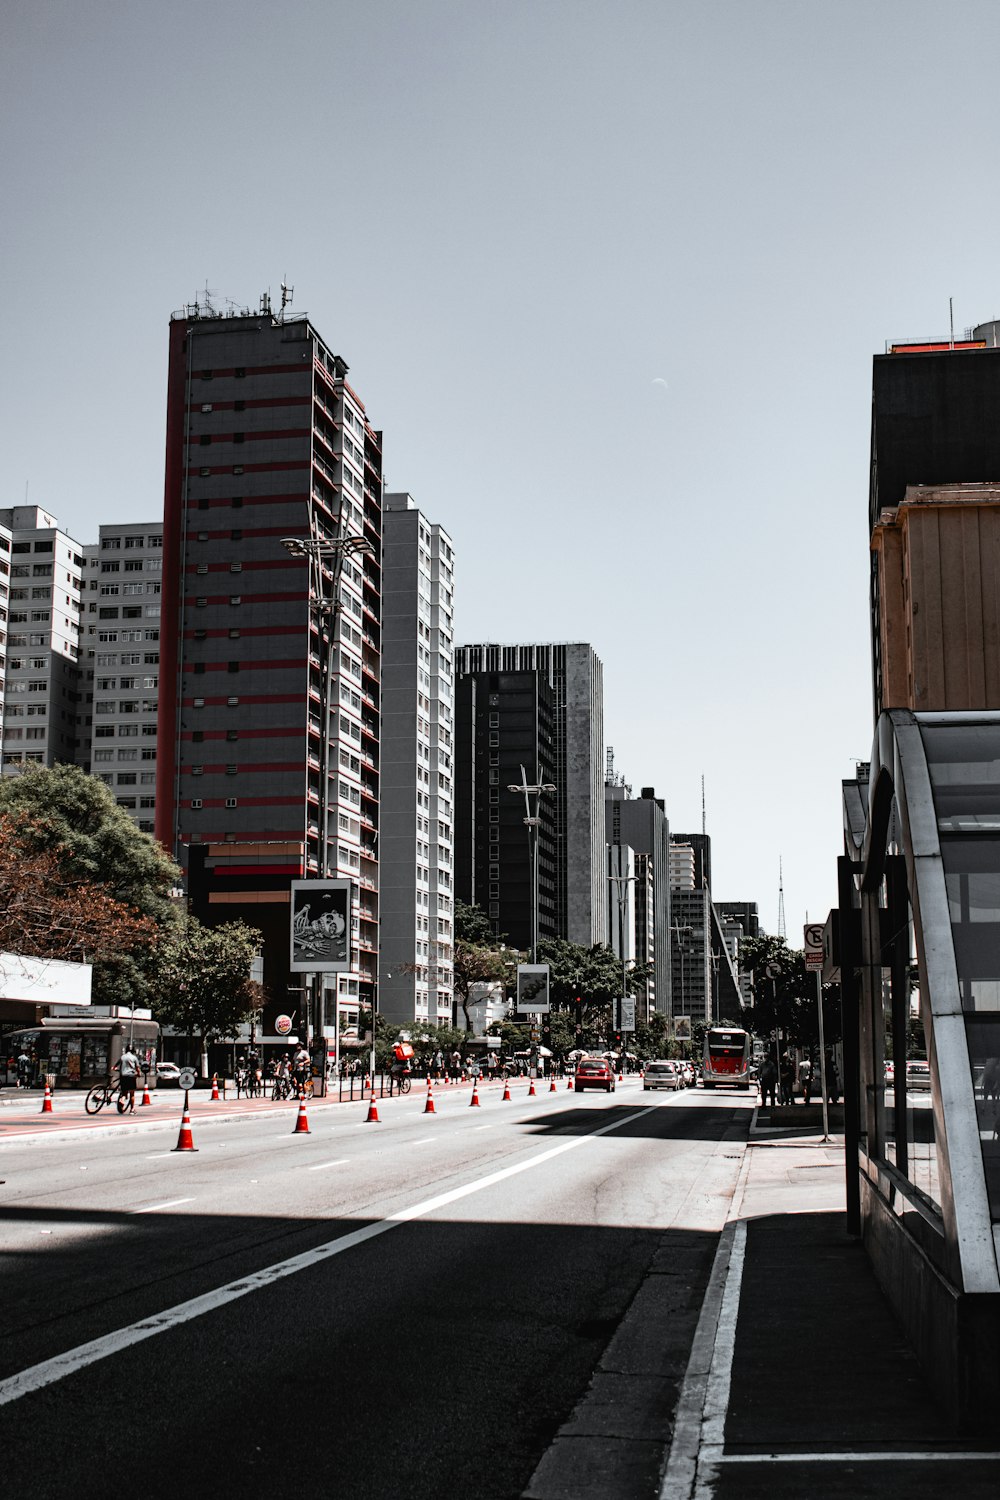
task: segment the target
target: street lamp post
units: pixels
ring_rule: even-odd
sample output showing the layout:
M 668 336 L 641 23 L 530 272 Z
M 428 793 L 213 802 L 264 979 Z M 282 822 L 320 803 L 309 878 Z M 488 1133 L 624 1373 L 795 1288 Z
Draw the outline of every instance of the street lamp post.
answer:
M 341 591 L 345 560 L 366 554 L 375 556 L 375 547 L 366 537 L 342 532 L 336 538 L 319 535 L 281 537 L 281 544 L 292 557 L 308 562 L 308 600 L 310 627 L 315 623 L 320 644 L 321 722 L 319 836 L 318 878 L 329 876 L 330 768 L 331 729 L 330 718 L 335 657 L 339 642 L 339 620 L 343 607 Z M 304 986 L 306 1047 L 311 1049 L 309 1002 L 310 984 Z M 312 974 L 316 1010 L 321 1010 L 322 970 Z M 377 976 L 373 988 L 372 1019 L 374 1055 L 374 1022 Z M 339 1030 L 339 1003 L 334 1011 L 334 1027 Z
M 531 891 L 531 952 L 532 964 L 537 964 L 537 950 L 539 919 L 538 836 L 540 821 L 539 808 L 541 794 L 553 794 L 558 790 L 554 784 L 542 783 L 528 784 L 525 767 L 521 765 L 521 784 L 508 784 L 508 791 L 523 794 L 525 803 L 525 816 L 523 820 L 528 832 L 529 854 L 529 868 Z M 540 1013 L 534 1011 L 535 1024 L 540 1024 Z M 530 800 L 534 796 L 534 813 Z M 537 1072 L 537 1056 L 535 1060 Z
M 629 884 L 637 882 L 640 878 L 634 874 L 614 874 L 609 871 L 608 880 L 616 886 L 619 924 L 619 955 L 621 960 L 622 974 L 621 999 L 624 1000 L 626 996 L 627 974 L 627 964 L 624 935 L 624 916 Z M 622 858 L 619 853 L 619 863 Z M 619 1014 L 619 1020 L 623 1019 Z

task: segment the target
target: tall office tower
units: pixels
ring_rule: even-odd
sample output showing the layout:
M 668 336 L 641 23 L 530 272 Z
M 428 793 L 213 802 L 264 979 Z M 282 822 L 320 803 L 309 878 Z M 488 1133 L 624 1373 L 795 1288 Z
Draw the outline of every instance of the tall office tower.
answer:
M 455 771 L 455 882 L 458 899 L 483 911 L 498 936 L 523 951 L 530 951 L 534 934 L 533 858 L 537 860 L 537 940 L 559 936 L 556 915 L 557 859 L 555 795 L 544 793 L 538 797 L 538 822 L 533 845 L 525 821 L 524 794 L 509 792 L 509 787 L 522 781 L 522 769 L 529 785 L 554 785 L 554 691 L 547 674 L 535 670 L 467 672 L 456 676 Z
M 381 523 L 382 485 L 381 439 L 347 380 L 347 363 L 331 352 L 306 316 L 275 316 L 263 297 L 260 313 L 224 317 L 197 303 L 171 318 L 168 384 L 156 833 L 185 865 L 192 849 L 200 849 L 193 876 L 200 912 L 210 920 L 240 915 L 264 934 L 265 1033 L 278 1010 L 302 1018 L 306 1003 L 289 979 L 290 880 L 324 875 L 351 879 L 354 971 L 337 976 L 337 1011 L 349 1018 L 372 999 L 376 976 Z M 314 1027 L 333 1035 L 337 1022 L 312 1010 Z
M 379 849 L 380 853 L 379 1009 L 389 1020 L 401 1023 L 451 1024 L 453 1013 L 454 842 L 453 778 L 454 772 L 453 550 L 450 537 L 437 525 L 429 522 L 407 493 L 386 493 L 383 512 L 383 591 Z
M 671 907 L 670 893 L 671 843 L 664 803 L 651 787 L 643 787 L 640 798 L 633 798 L 629 787 L 610 773 L 605 788 L 606 833 L 609 847 L 626 846 L 635 851 L 638 882 L 636 888 L 637 958 L 651 965 L 652 976 L 643 990 L 647 1009 L 671 1014 L 670 943 Z M 609 921 L 613 927 L 615 919 L 616 881 L 611 879 L 609 895 Z
M 760 932 L 757 902 L 739 901 L 725 902 L 715 902 L 721 919 L 728 923 L 737 922 L 744 938 L 756 938 Z
M 966 332 L 965 338 L 891 344 L 873 363 L 872 426 L 869 507 L 871 542 L 871 603 L 874 709 L 971 710 L 1000 708 L 1000 607 L 995 588 L 1000 552 L 1000 322 L 990 322 Z
M 10 585 L 3 742 L 3 770 L 9 774 L 25 763 L 74 763 L 78 757 L 77 721 L 80 695 L 81 581 L 83 559 L 81 546 L 60 529 L 56 518 L 36 506 L 19 506 L 0 510 L 0 523 L 11 536 Z
M 670 860 L 671 898 L 671 977 L 674 1014 L 691 1017 L 692 1022 L 713 1021 L 712 994 L 712 922 L 711 893 L 703 878 L 706 852 L 704 846 L 696 849 L 691 835 L 671 834 Z
M 474 674 L 532 674 L 539 680 L 538 701 L 550 694 L 552 718 L 554 832 L 556 841 L 555 860 L 554 920 L 556 935 L 586 946 L 604 942 L 607 929 L 607 885 L 605 865 L 603 713 L 603 667 L 589 644 L 502 645 L 483 644 L 460 647 L 456 660 L 457 681 Z M 500 785 L 499 808 L 512 808 L 515 795 Z M 460 821 L 459 841 L 469 836 Z M 543 814 L 548 798 L 541 796 Z M 525 766 L 531 781 L 531 766 Z M 539 784 L 548 778 L 538 775 Z
M 9 528 L 0 523 L 0 774 L 3 766 L 3 741 L 5 690 L 8 641 L 8 624 L 11 552 L 12 539 Z
M 154 832 L 163 528 L 162 520 L 101 525 L 98 543 L 84 546 L 83 607 L 84 630 L 81 668 L 80 763 L 109 786 L 119 804 L 144 832 Z

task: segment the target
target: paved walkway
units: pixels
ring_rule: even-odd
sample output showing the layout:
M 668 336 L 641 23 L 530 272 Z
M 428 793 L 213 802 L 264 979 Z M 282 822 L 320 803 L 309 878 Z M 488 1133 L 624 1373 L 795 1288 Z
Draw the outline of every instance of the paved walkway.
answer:
M 846 1230 L 843 1139 L 752 1128 L 741 1180 L 720 1246 L 675 1417 L 670 1455 L 661 1483 L 660 1500 L 798 1500 L 812 1492 L 829 1497 L 923 1500 L 957 1491 L 966 1500 L 994 1499 L 1000 1489 L 1000 1423 L 995 1443 L 969 1443 L 952 1432 L 879 1287 L 864 1249 Z

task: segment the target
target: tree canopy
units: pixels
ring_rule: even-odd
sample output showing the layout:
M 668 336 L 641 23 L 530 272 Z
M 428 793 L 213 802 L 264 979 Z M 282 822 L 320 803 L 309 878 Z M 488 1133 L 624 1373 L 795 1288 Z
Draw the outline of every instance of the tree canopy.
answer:
M 216 1039 L 230 1037 L 262 1007 L 262 989 L 250 978 L 252 964 L 261 942 L 259 930 L 239 920 L 208 928 L 190 916 L 185 929 L 164 944 L 159 969 L 161 991 L 154 1008 L 156 1019 L 206 1044 Z
M 767 1039 L 776 1031 L 784 1043 L 810 1048 L 818 1044 L 818 1024 L 815 975 L 806 969 L 802 951 L 789 949 L 785 939 L 761 933 L 757 938 L 745 938 L 740 944 L 740 962 L 742 970 L 753 974 L 753 1004 L 743 1011 L 743 1024 L 757 1036 Z M 830 1046 L 839 1039 L 842 1029 L 838 986 L 823 986 L 823 1008 L 825 1043 Z M 772 977 L 766 973 L 769 967 L 777 971 Z

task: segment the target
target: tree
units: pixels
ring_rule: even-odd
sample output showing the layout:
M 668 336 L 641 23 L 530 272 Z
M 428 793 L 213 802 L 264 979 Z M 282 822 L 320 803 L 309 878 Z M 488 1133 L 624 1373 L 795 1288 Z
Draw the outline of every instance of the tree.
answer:
M 742 1024 L 756 1035 L 766 1039 L 775 1031 L 781 1033 L 785 1044 L 813 1048 L 818 1044 L 818 1024 L 815 976 L 805 968 L 804 953 L 789 949 L 783 938 L 761 934 L 755 938 L 745 938 L 740 945 L 740 965 L 742 972 L 753 972 L 753 1005 L 743 1010 Z M 839 1040 L 842 1031 L 838 986 L 824 986 L 823 991 L 823 1007 L 825 1042 L 829 1046 Z M 778 972 L 772 978 L 765 973 L 769 966 Z
M 478 983 L 501 983 L 507 993 L 516 985 L 516 967 L 519 956 L 516 950 L 508 948 L 493 932 L 488 920 L 479 908 L 455 901 L 455 940 L 453 956 L 453 981 L 454 993 L 463 1010 L 466 1034 L 473 1030 L 468 1008 L 471 986 Z
M 97 1004 L 151 1005 L 156 997 L 159 941 L 181 930 L 184 918 L 171 895 L 181 878 L 179 869 L 155 841 L 136 827 L 102 781 L 72 765 L 29 766 L 20 775 L 0 780 L 0 810 L 16 820 L 24 856 L 48 855 L 55 861 L 63 884 L 94 887 L 137 918 L 145 918 L 152 924 L 150 941 L 119 949 L 103 949 L 94 966 L 92 995 Z
M 238 920 L 207 928 L 193 918 L 189 918 L 184 933 L 173 938 L 163 952 L 160 973 L 163 989 L 154 1009 L 155 1018 L 200 1041 L 202 1053 L 213 1040 L 230 1037 L 262 1007 L 262 987 L 251 979 L 251 968 L 261 942 L 259 930 Z
M 15 954 L 76 962 L 110 960 L 122 952 L 130 953 L 157 940 L 157 928 L 152 920 L 138 915 L 95 883 L 73 879 L 67 873 L 58 848 L 34 849 L 34 829 L 27 811 L 0 812 L 0 950 Z

